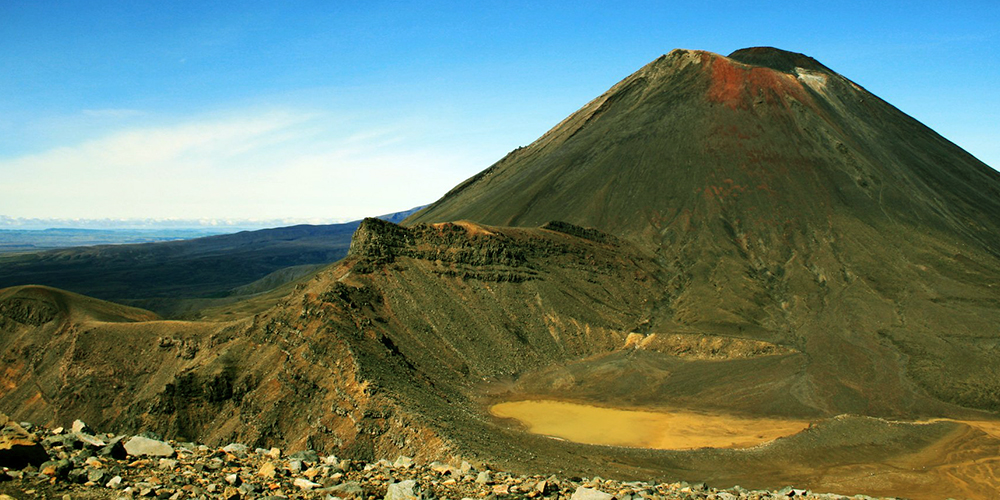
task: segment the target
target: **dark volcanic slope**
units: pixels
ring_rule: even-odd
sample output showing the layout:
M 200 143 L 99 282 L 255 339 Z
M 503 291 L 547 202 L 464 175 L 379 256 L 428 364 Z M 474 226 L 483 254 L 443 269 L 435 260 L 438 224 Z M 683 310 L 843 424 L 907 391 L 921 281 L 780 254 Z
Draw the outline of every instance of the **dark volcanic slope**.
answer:
M 71 313 L 83 299 L 69 295 L 32 302 L 37 290 L 20 288 L 0 292 L 0 411 L 41 423 L 69 424 L 75 417 L 119 432 L 152 429 L 169 436 L 295 449 L 310 447 L 356 458 L 392 457 L 402 453 L 428 459 L 469 458 L 533 473 L 558 471 L 638 478 L 666 477 L 759 487 L 795 484 L 840 492 L 945 497 L 969 485 L 996 492 L 1000 395 L 999 175 L 903 114 L 807 57 L 770 49 L 751 49 L 726 57 L 678 50 L 651 63 L 542 137 L 461 186 L 402 226 L 369 218 L 359 226 L 347 258 L 302 281 L 272 308 L 227 322 L 129 321 L 133 313 L 98 318 Z M 747 450 L 660 451 L 581 445 L 528 434 L 487 412 L 494 401 L 525 398 L 580 400 L 611 406 L 693 410 L 717 414 L 803 418 L 817 423 L 807 431 Z M 895 417 L 949 417 L 967 422 L 905 424 Z
M 412 223 L 467 219 L 498 225 L 536 226 L 555 218 L 661 243 L 663 235 L 683 225 L 739 217 L 741 225 L 778 230 L 811 224 L 825 230 L 832 216 L 849 216 L 871 225 L 904 223 L 955 233 L 996 253 L 1000 208 L 1000 175 L 945 139 L 853 83 L 806 56 L 768 48 L 738 50 L 728 58 L 707 52 L 676 50 L 657 59 L 579 110 L 532 144 L 519 149 L 449 192 L 440 200 L 408 220 Z
M 631 240 L 657 253 L 668 283 L 647 326 L 650 332 L 689 328 L 772 341 L 799 349 L 810 356 L 810 382 L 798 388 L 802 403 L 831 412 L 847 411 L 874 414 L 910 414 L 928 409 L 912 398 L 925 390 L 935 398 L 977 408 L 1000 409 L 1000 359 L 996 355 L 1000 311 L 1000 174 L 937 134 L 808 56 L 767 48 L 751 48 L 724 57 L 706 52 L 677 50 L 655 60 L 576 112 L 528 147 L 520 148 L 406 221 L 412 223 L 465 219 L 495 225 L 532 226 L 556 219 L 601 229 Z

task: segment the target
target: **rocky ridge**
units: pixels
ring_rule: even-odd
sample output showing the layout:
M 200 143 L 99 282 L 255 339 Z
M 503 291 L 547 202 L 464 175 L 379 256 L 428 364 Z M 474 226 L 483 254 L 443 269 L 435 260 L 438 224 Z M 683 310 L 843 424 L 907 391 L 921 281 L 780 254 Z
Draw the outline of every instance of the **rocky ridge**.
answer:
M 627 78 L 534 143 L 508 156 L 400 226 L 369 220 L 359 226 L 349 257 L 275 294 L 216 310 L 203 321 L 173 321 L 49 288 L 26 286 L 0 290 L 0 408 L 18 420 L 65 427 L 77 417 L 123 435 L 144 431 L 216 447 L 239 441 L 253 448 L 316 449 L 370 463 L 403 454 L 425 463 L 455 457 L 523 474 L 602 475 L 629 481 L 657 477 L 768 489 L 794 483 L 817 490 L 929 498 L 995 498 L 1000 486 L 1000 361 L 996 328 L 1000 321 L 1000 175 L 857 85 L 803 56 L 774 49 L 751 49 L 728 57 L 697 51 L 673 51 Z M 489 414 L 492 404 L 523 399 L 557 399 L 625 409 L 684 410 L 817 421 L 810 430 L 752 449 L 664 450 L 587 445 L 535 435 Z
M 26 461 L 13 461 L 8 454 L 0 454 L 0 500 L 35 498 L 90 499 L 120 498 L 197 499 L 220 498 L 230 500 L 260 498 L 346 498 L 395 500 L 445 498 L 486 498 L 491 500 L 511 498 L 591 500 L 676 499 L 716 499 L 723 500 L 789 498 L 818 499 L 846 499 L 842 495 L 814 493 L 790 487 L 772 491 L 753 491 L 737 487 L 721 490 L 701 484 L 632 481 L 628 482 L 592 478 L 516 475 L 463 461 L 419 463 L 404 455 L 392 460 L 362 461 L 306 450 L 286 455 L 279 447 L 253 449 L 237 442 L 217 448 L 187 442 L 165 441 L 150 432 L 133 437 L 95 432 L 78 419 L 71 429 L 36 427 L 29 423 L 13 423 L 0 413 L 5 424 L 0 442 L 0 451 L 13 444 L 8 435 L 18 434 L 15 446 L 44 447 L 45 456 L 33 455 Z M 858 495 L 850 498 L 867 499 L 872 497 Z

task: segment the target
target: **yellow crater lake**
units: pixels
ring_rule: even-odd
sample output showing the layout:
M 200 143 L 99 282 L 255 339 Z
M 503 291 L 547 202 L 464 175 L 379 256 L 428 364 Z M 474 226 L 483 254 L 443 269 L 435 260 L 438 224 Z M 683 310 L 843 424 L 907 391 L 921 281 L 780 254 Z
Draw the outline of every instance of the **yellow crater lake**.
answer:
M 529 432 L 579 443 L 644 448 L 686 450 L 706 447 L 721 448 L 746 448 L 799 432 L 810 426 L 808 421 L 729 416 L 720 414 L 705 414 L 686 411 L 650 411 L 615 409 L 582 404 L 540 400 L 527 400 L 496 404 L 489 409 L 497 417 L 515 419 L 525 426 Z

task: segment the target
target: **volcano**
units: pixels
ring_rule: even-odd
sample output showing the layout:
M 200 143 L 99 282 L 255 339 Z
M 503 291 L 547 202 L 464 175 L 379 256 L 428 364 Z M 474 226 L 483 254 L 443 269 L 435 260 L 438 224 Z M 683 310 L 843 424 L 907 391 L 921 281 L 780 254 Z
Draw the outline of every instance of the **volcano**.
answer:
M 526 147 L 519 148 L 399 225 L 371 218 L 361 222 L 345 259 L 304 280 L 274 306 L 247 317 L 236 308 L 198 322 L 170 321 L 49 288 L 19 287 L 0 292 L 0 340 L 6 368 L 0 373 L 0 411 L 37 422 L 65 425 L 75 419 L 122 432 L 149 429 L 171 437 L 321 451 L 365 459 L 407 454 L 422 460 L 468 460 L 530 474 L 562 473 L 639 479 L 664 478 L 777 489 L 788 484 L 848 494 L 991 497 L 998 487 L 1000 442 L 1000 174 L 908 116 L 808 56 L 771 48 L 750 48 L 726 56 L 676 49 L 640 69 Z M 490 410 L 518 401 L 583 403 L 604 408 L 684 412 L 692 422 L 768 421 L 772 427 L 806 429 L 745 448 L 602 446 L 552 439 Z
M 582 108 L 527 147 L 517 149 L 407 221 L 412 224 L 464 219 L 500 226 L 535 226 L 554 219 L 594 228 L 628 239 L 655 253 L 667 285 L 642 324 L 642 332 L 689 330 L 760 339 L 794 347 L 812 356 L 808 387 L 794 402 L 819 410 L 898 416 L 917 414 L 936 406 L 922 396 L 969 407 L 1000 411 L 996 354 L 1000 320 L 1000 174 L 923 125 L 808 56 L 772 48 L 748 48 L 723 57 L 709 52 L 676 50 L 653 61 Z

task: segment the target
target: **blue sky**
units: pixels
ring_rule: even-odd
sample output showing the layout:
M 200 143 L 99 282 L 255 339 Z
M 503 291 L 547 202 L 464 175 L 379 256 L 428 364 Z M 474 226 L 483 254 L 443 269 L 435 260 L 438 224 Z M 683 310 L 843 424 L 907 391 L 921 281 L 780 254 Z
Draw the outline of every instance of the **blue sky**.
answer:
M 711 2 L 109 2 L 0 0 L 0 216 L 46 218 L 133 218 L 343 220 L 395 211 L 434 201 L 455 184 L 481 170 L 514 148 L 529 143 L 570 113 L 652 59 L 675 48 L 703 49 L 724 54 L 746 46 L 770 45 L 811 55 L 924 123 L 995 168 L 1000 161 L 1000 2 Z

